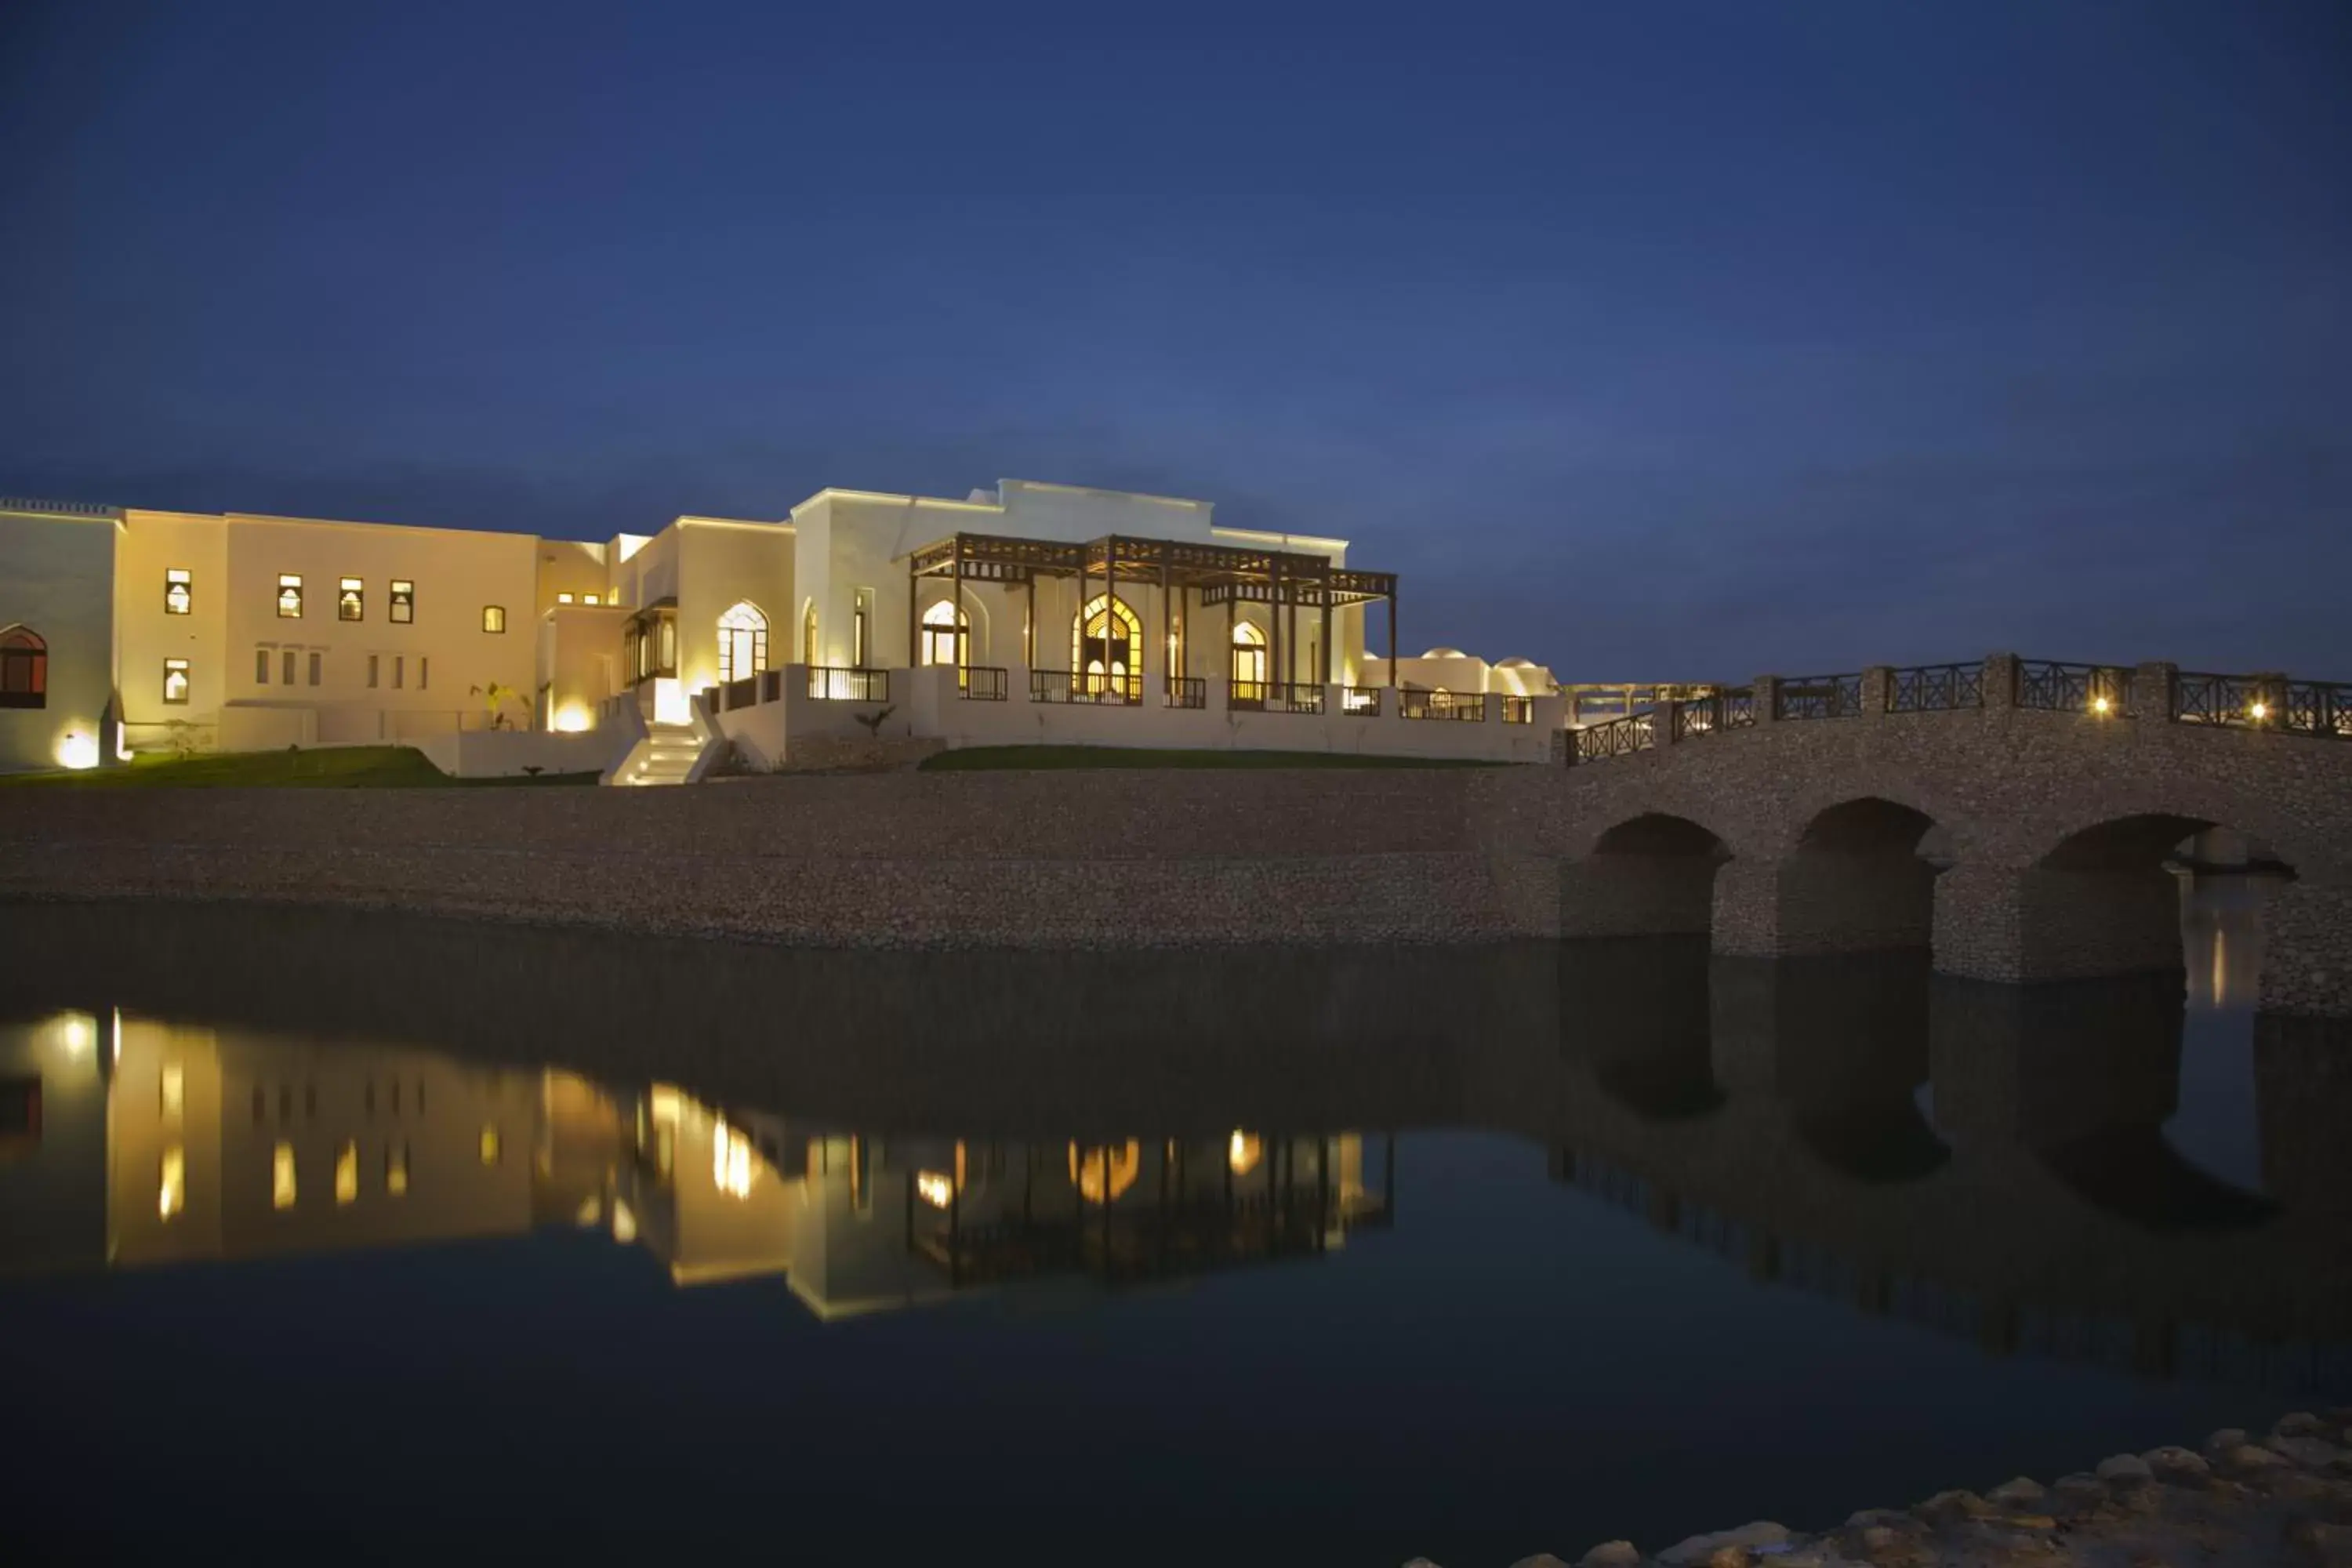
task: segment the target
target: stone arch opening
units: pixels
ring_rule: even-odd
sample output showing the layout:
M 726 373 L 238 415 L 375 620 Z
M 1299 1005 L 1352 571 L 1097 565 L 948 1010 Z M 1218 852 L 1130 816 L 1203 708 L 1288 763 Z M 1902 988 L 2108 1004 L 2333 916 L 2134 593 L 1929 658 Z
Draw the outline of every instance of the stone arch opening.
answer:
M 1806 824 L 1776 888 L 1780 950 L 1784 955 L 1928 949 L 1932 942 L 1936 864 L 1920 852 L 1937 826 L 1925 811 L 1882 796 L 1862 796 L 1840 802 L 1820 810 Z
M 1702 934 L 1711 931 L 1715 879 L 1730 852 L 1720 836 L 1693 819 L 1668 813 L 1645 812 L 1615 823 L 1596 838 L 1589 854 L 1563 870 L 1561 932 L 1564 937 Z
M 2248 890 L 2294 879 L 2298 873 L 2263 840 L 2210 817 L 2176 813 L 2142 813 L 2116 817 L 2079 829 L 2061 840 L 2029 868 L 2021 886 L 2018 914 L 2020 942 L 2043 977 L 2116 975 L 2191 971 L 2200 1002 L 2227 1006 L 2252 1002 L 2262 963 L 2261 894 Z M 2226 900 L 2242 906 L 2241 918 L 2223 921 L 2210 905 Z

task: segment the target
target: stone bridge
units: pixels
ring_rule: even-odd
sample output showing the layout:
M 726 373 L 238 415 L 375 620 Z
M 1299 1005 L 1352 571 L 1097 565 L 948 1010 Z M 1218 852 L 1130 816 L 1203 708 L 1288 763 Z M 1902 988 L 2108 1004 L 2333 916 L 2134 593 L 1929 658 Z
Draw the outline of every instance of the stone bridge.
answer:
M 1796 679 L 1776 679 L 1564 735 L 1570 765 L 1517 834 L 1559 861 L 1562 937 L 1710 932 L 1717 953 L 1781 958 L 1927 946 L 1943 973 L 2008 982 L 2092 978 L 2180 967 L 2179 881 L 2167 864 L 2183 840 L 2217 826 L 2249 836 L 2284 864 L 2267 898 L 2261 1005 L 2277 1012 L 2352 1016 L 2352 689 L 2268 677 L 2202 677 L 2160 663 L 2126 667 L 2056 664 L 1997 654 L 1979 663 Z

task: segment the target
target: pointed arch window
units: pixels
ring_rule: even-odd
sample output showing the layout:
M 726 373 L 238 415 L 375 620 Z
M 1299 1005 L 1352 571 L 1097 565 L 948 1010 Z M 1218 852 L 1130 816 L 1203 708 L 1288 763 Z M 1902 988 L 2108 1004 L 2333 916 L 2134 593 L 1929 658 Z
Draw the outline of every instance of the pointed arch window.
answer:
M 46 640 L 28 627 L 18 624 L 0 632 L 0 709 L 45 709 L 48 657 Z
M 1265 635 L 1255 624 L 1239 620 L 1234 626 L 1231 654 L 1231 677 L 1234 697 L 1239 700 L 1263 701 L 1265 697 L 1268 668 L 1268 649 Z
M 1073 667 L 1087 691 L 1098 694 L 1109 692 L 1126 693 L 1131 700 L 1139 690 L 1143 644 L 1141 622 L 1132 608 L 1123 601 L 1114 602 L 1107 595 L 1099 595 L 1088 603 L 1073 626 Z
M 768 621 L 764 614 L 748 601 L 737 603 L 718 618 L 719 683 L 724 685 L 766 669 L 768 658 Z
M 968 612 L 944 599 L 929 607 L 923 614 L 920 628 L 920 661 L 924 666 L 952 665 L 961 669 L 969 664 L 968 642 L 970 621 Z

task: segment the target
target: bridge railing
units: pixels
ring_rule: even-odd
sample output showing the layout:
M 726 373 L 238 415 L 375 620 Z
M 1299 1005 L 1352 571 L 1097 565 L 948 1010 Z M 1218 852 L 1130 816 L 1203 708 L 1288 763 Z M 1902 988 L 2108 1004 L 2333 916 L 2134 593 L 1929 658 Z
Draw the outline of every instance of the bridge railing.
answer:
M 2168 715 L 2174 722 L 2270 731 L 2323 738 L 2352 739 L 2352 684 L 2297 680 L 2281 674 L 2231 675 L 2182 671 L 2172 677 Z
M 1983 707 L 1984 665 L 1980 662 L 1900 668 L 1888 670 L 1884 710 L 1890 712 L 1948 711 Z
M 1655 745 L 1654 712 L 1643 712 L 1571 731 L 1568 756 L 1570 764 L 1585 763 L 1651 749 Z
M 1561 753 L 1570 765 L 1622 756 L 1761 723 L 1863 717 L 1872 714 L 1974 711 L 2000 708 L 2080 714 L 2094 720 L 2125 720 L 2273 731 L 2317 738 L 2352 740 L 2352 683 L 2297 679 L 2283 674 L 2184 673 L 2161 661 L 2138 667 L 2021 658 L 2001 653 L 1977 663 L 1951 663 L 1792 678 L 1762 677 L 1749 688 L 1688 688 L 1689 697 L 1659 700 L 1643 710 L 1609 721 L 1570 730 Z
M 2104 715 L 2132 711 L 2133 670 L 2126 667 L 2075 662 L 2021 658 L 2017 661 L 2012 705 L 2018 708 Z
M 1863 673 L 1857 672 L 1789 678 L 1777 683 L 1774 719 L 1780 722 L 1859 717 L 1864 710 L 1862 699 Z

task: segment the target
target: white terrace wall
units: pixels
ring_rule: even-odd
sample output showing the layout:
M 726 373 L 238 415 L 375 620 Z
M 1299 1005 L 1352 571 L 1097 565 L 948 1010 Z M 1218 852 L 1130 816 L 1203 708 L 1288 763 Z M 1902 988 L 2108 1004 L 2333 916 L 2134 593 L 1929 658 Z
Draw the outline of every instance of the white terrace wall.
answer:
M 1016 666 L 1007 671 L 1004 700 L 975 700 L 961 695 L 954 668 L 891 670 L 888 702 L 811 700 L 805 668 L 793 665 L 780 672 L 781 700 L 719 713 L 719 724 L 755 768 L 790 767 L 795 739 L 932 738 L 953 747 L 1052 744 L 1193 750 L 1292 751 L 1537 763 L 1549 761 L 1551 738 L 1561 721 L 1559 699 L 1534 699 L 1528 723 L 1506 724 L 1500 699 L 1487 700 L 1484 721 L 1403 719 L 1392 694 L 1384 690 L 1377 715 L 1341 710 L 1341 687 L 1326 688 L 1325 712 L 1311 714 L 1231 710 L 1221 679 L 1205 681 L 1207 707 L 1192 710 L 1166 708 L 1160 678 L 1147 677 L 1144 703 L 1134 705 L 1029 701 L 1027 668 Z M 877 731 L 858 722 L 888 709 Z
M 112 759 L 115 671 L 114 568 L 120 527 L 113 515 L 54 515 L 0 511 L 0 631 L 20 624 L 47 642 L 47 700 L 37 708 L 0 708 L 0 770 L 46 769 L 62 765 L 89 765 Z

